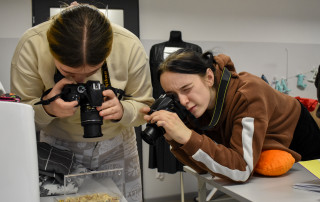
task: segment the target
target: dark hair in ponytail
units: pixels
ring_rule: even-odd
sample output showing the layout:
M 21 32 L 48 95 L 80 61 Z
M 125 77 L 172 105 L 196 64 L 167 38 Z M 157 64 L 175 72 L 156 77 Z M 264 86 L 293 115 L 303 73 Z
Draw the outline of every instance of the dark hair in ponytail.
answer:
M 209 51 L 202 54 L 199 53 L 190 49 L 180 49 L 175 52 L 169 55 L 160 65 L 158 71 L 158 78 L 160 81 L 160 75 L 167 71 L 172 72 L 186 74 L 197 74 L 202 77 L 206 75 L 207 68 L 213 69 L 211 70 L 215 73 L 215 69 L 214 64 L 216 64 L 216 60 L 215 62 L 212 52 Z

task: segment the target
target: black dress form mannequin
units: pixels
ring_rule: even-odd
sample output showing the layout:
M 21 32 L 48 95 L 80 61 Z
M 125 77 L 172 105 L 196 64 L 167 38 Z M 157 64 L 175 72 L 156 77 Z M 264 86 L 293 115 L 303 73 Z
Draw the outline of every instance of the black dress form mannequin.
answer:
M 160 64 L 170 52 L 165 51 L 167 50 L 171 51 L 173 50 L 177 50 L 180 48 L 187 48 L 191 49 L 200 53 L 202 53 L 202 51 L 201 47 L 195 44 L 190 43 L 182 41 L 182 35 L 180 31 L 171 31 L 169 41 L 163 42 L 152 46 L 150 52 L 150 61 L 149 59 L 150 65 L 151 74 L 153 89 L 153 96 L 156 100 L 161 94 L 165 93 L 164 92 L 157 77 L 157 73 L 158 67 Z
M 166 46 L 175 47 L 180 47 L 181 43 L 183 43 L 182 36 L 181 32 L 179 31 L 171 31 L 170 33 L 170 37 L 168 42 L 166 42 Z
M 182 35 L 180 31 L 171 31 L 169 41 L 163 42 L 152 46 L 150 52 L 150 61 L 149 59 L 150 64 L 151 76 L 153 88 L 153 96 L 156 100 L 164 92 L 157 77 L 157 71 L 160 64 L 169 54 L 181 48 L 188 48 L 196 51 L 202 53 L 201 47 L 195 44 L 190 43 L 182 41 Z M 170 145 L 166 142 L 164 137 L 160 137 L 157 141 L 155 145 L 149 147 L 149 168 L 158 168 L 158 172 L 169 173 L 173 174 L 179 171 L 183 171 L 183 164 L 178 161 L 173 155 L 170 151 Z

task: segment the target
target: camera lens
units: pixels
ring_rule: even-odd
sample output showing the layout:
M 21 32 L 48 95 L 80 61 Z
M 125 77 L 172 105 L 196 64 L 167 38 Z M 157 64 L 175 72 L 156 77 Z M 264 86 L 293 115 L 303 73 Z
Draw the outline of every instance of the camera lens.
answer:
M 84 125 L 83 130 L 84 128 L 84 136 L 82 137 L 87 138 L 91 138 L 100 137 L 102 136 L 101 129 L 101 125 L 99 124 L 90 124 L 88 125 Z
M 158 127 L 154 124 L 147 124 L 145 130 L 141 132 L 141 136 L 143 140 L 147 143 L 151 145 L 153 145 L 155 144 L 157 139 L 165 133 L 164 129 L 162 127 Z
M 99 111 L 97 111 L 95 107 L 93 107 L 88 104 L 81 106 L 81 125 L 83 126 L 84 130 L 84 138 L 90 138 L 101 137 L 102 135 L 101 130 L 101 126 L 103 123 L 102 117 L 99 115 Z

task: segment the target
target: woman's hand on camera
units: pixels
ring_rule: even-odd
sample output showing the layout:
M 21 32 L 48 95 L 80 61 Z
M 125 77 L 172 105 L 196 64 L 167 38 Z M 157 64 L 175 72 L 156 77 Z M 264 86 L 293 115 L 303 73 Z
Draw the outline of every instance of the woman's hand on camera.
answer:
M 181 120 L 177 114 L 175 113 L 164 110 L 154 112 L 150 115 L 145 115 L 144 118 L 147 122 L 151 123 L 155 123 L 158 127 L 163 127 L 167 133 L 163 136 L 168 140 L 172 140 L 172 139 L 181 144 L 183 144 L 187 143 L 191 136 L 192 132 Z
M 103 117 L 104 120 L 115 120 L 113 121 L 121 120 L 121 119 L 123 115 L 123 107 L 121 103 L 117 97 L 112 90 L 108 89 L 103 91 L 103 95 L 105 100 L 102 104 L 102 105 L 96 108 L 99 112 L 99 115 Z
M 74 115 L 75 111 L 77 110 L 76 106 L 78 105 L 78 101 L 65 102 L 65 101 L 60 98 L 58 98 L 48 104 L 49 105 L 43 105 L 43 106 L 45 110 L 49 115 L 63 118 L 64 117 L 68 117 Z M 53 87 L 49 94 L 43 97 L 43 101 L 51 98 L 61 93 L 62 90 L 65 85 L 74 83 L 75 82 L 66 78 L 63 78 Z

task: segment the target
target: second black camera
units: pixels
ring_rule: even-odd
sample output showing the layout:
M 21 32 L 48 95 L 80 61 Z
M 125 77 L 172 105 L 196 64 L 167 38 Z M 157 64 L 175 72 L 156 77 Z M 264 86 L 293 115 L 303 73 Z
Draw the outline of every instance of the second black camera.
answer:
M 160 95 L 158 99 L 154 102 L 150 108 L 150 110 L 149 114 L 151 114 L 156 111 L 163 110 L 174 112 L 177 114 L 182 121 L 185 121 L 187 116 L 192 116 L 190 112 L 184 107 L 182 106 L 176 97 L 172 94 L 166 95 L 168 94 L 162 94 L 164 95 Z M 164 128 L 160 127 L 159 127 L 155 124 L 148 123 L 144 131 L 142 131 L 141 136 L 143 140 L 147 143 L 151 145 L 154 145 L 159 137 L 164 136 L 165 132 Z

